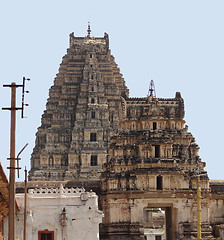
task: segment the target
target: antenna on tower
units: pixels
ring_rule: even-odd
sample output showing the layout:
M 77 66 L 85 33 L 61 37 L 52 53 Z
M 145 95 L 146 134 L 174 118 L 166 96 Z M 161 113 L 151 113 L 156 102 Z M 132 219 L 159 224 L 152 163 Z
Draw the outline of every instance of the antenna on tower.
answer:
M 147 96 L 149 97 L 152 96 L 156 97 L 155 85 L 153 80 L 151 80 L 150 83 L 148 94 Z
M 90 24 L 90 20 L 88 23 L 88 28 L 87 33 L 88 33 L 87 37 L 91 37 L 91 31 Z

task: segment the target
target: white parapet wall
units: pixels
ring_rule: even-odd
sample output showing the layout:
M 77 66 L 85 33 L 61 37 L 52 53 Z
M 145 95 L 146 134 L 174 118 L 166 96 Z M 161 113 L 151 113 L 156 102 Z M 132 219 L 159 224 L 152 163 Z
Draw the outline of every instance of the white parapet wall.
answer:
M 27 195 L 27 208 L 26 213 L 27 217 L 26 232 L 26 240 L 40 240 L 44 239 L 55 240 L 68 240 L 72 239 L 81 240 L 99 240 L 99 225 L 102 221 L 103 213 L 98 208 L 98 196 L 93 192 L 86 192 L 84 188 L 64 188 L 61 184 L 60 188 L 30 189 Z M 20 209 L 16 217 L 16 239 L 23 240 L 24 218 L 24 194 L 16 194 L 16 199 Z M 7 238 L 7 230 L 6 232 L 6 240 Z

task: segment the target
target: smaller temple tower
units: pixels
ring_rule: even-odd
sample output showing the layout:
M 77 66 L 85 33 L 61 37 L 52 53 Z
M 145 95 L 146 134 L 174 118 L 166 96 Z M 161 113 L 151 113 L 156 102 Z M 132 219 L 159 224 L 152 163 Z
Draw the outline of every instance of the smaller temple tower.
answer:
M 102 176 L 102 204 L 105 216 L 103 220 L 101 231 L 101 239 L 114 240 L 123 239 L 128 240 L 151 239 L 150 234 L 155 233 L 155 228 L 150 222 L 152 212 L 164 212 L 165 216 L 165 232 L 166 240 L 177 239 L 185 239 L 196 237 L 197 233 L 197 175 L 201 174 L 202 204 L 202 227 L 203 239 L 211 239 L 211 230 L 209 226 L 208 204 L 209 200 L 210 192 L 207 173 L 204 169 L 205 165 L 201 160 L 198 154 L 199 147 L 196 143 L 194 138 L 185 124 L 184 117 L 184 102 L 179 92 L 177 92 L 175 98 L 167 99 L 161 98 L 157 98 L 152 94 L 145 98 L 127 98 L 123 103 L 123 119 L 120 124 L 122 129 L 116 136 L 112 137 L 109 151 L 110 155 L 110 161 L 104 164 L 104 172 Z

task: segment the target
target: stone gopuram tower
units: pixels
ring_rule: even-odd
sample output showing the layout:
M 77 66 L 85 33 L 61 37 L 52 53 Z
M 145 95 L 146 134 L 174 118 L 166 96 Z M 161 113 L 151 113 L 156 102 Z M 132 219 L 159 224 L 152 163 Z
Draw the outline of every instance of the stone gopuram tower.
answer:
M 122 239 L 126 240 L 161 239 L 171 240 L 178 239 L 184 240 L 189 239 L 196 239 L 197 235 L 197 221 L 198 217 L 197 198 L 197 176 L 200 176 L 201 194 L 201 230 L 203 239 L 213 239 L 209 219 L 209 210 L 210 192 L 208 175 L 204 168 L 205 164 L 200 158 L 198 154 L 199 148 L 185 123 L 184 116 L 184 101 L 179 92 L 177 92 L 175 98 L 157 98 L 153 95 L 143 98 L 127 98 L 122 109 L 126 109 L 123 115 L 124 117 L 120 124 L 122 129 L 119 133 L 111 138 L 111 142 L 109 150 L 110 156 L 110 160 L 104 164 L 104 170 L 101 178 L 102 182 L 102 188 L 101 199 L 104 212 L 103 224 L 101 226 L 101 240 L 118 240 Z M 164 215 L 163 225 L 158 227 L 152 220 L 152 213 L 156 211 L 161 211 Z
M 29 174 L 29 179 L 33 181 L 42 180 L 89 180 L 97 180 L 102 170 L 102 164 L 106 162 L 108 157 L 108 148 L 110 137 L 118 130 L 122 112 L 122 100 L 127 97 L 129 93 L 121 73 L 111 54 L 109 47 L 109 39 L 106 33 L 103 38 L 96 38 L 91 36 L 91 31 L 89 25 L 87 37 L 75 37 L 73 32 L 70 35 L 70 45 L 66 55 L 64 56 L 55 79 L 54 84 L 50 89 L 45 111 L 42 116 L 41 124 L 36 134 L 36 143 L 31 158 L 31 170 Z

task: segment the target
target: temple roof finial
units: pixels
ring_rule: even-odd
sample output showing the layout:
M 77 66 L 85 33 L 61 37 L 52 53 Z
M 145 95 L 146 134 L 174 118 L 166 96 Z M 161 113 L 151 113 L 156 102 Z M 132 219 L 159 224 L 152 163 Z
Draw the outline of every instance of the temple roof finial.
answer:
M 91 37 L 91 35 L 89 34 L 91 34 L 90 21 L 88 23 L 88 28 L 87 33 L 88 33 L 87 37 Z
M 155 86 L 154 82 L 152 79 L 150 82 L 150 87 L 148 93 L 148 97 L 152 97 L 152 96 L 156 97 Z

